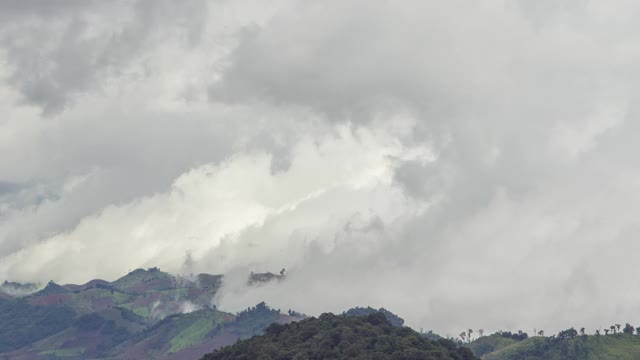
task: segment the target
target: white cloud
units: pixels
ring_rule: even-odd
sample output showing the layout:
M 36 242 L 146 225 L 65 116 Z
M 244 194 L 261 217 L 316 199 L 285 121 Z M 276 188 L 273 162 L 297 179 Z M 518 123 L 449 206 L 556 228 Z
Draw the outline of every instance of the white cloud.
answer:
M 22 279 L 52 277 L 61 281 L 85 281 L 93 277 L 115 278 L 128 268 L 157 265 L 172 271 L 179 271 L 186 251 L 191 250 L 196 259 L 206 252 L 217 260 L 209 265 L 201 265 L 201 270 L 224 272 L 235 267 L 264 262 L 270 251 L 283 251 L 287 248 L 275 246 L 278 241 L 288 241 L 285 237 L 281 239 L 257 240 L 260 251 L 242 249 L 234 240 L 237 234 L 263 224 L 266 219 L 295 216 L 301 223 L 289 222 L 279 231 L 294 232 L 308 221 L 316 225 L 309 235 L 314 237 L 324 235 L 365 209 L 374 214 L 381 212 L 392 218 L 394 211 L 402 212 L 404 204 L 402 193 L 392 184 L 393 157 L 423 155 L 406 148 L 383 130 L 372 131 L 364 129 L 353 131 L 341 126 L 321 139 L 303 138 L 293 149 L 294 156 L 288 170 L 276 173 L 270 171 L 270 156 L 266 154 L 236 156 L 218 165 L 202 165 L 180 176 L 173 184 L 170 191 L 143 198 L 121 206 L 109 206 L 97 214 L 85 218 L 71 231 L 54 236 L 5 258 L 0 268 L 3 277 Z M 305 214 L 306 203 L 317 204 L 312 213 Z M 341 200 L 354 202 L 335 209 Z M 283 258 L 286 264 L 301 260 Z

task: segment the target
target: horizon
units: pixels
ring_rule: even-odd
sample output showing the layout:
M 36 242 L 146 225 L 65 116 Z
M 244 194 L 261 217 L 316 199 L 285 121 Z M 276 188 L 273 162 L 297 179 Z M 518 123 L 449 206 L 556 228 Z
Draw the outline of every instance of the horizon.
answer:
M 121 276 L 111 280 L 97 279 L 92 279 L 84 283 L 75 284 L 69 283 L 60 283 L 52 279 L 44 283 L 23 283 L 6 280 L 0 286 L 0 291 L 6 291 L 5 285 L 9 284 L 30 285 L 36 285 L 27 292 L 15 293 L 7 293 L 17 298 L 29 296 L 45 288 L 52 283 L 59 286 L 82 286 L 95 281 L 104 281 L 111 283 L 128 276 L 139 270 L 146 272 L 154 271 L 158 271 L 166 273 L 172 276 L 188 280 L 198 284 L 200 275 L 206 275 L 221 276 L 223 280 L 221 289 L 224 290 L 224 274 L 210 274 L 206 273 L 190 274 L 177 274 L 165 272 L 156 266 L 151 268 L 138 268 L 128 271 Z M 609 330 L 613 324 L 623 325 L 615 321 L 607 325 L 602 325 L 592 329 L 587 328 L 580 326 L 579 321 L 572 324 L 549 331 L 538 327 L 533 327 L 527 330 L 523 328 L 513 329 L 509 328 L 489 329 L 482 327 L 476 328 L 476 334 L 474 340 L 484 336 L 489 336 L 499 334 L 503 332 L 511 332 L 515 334 L 521 331 L 529 337 L 553 337 L 557 333 L 567 329 L 584 329 L 586 335 L 600 335 Z M 260 275 L 265 274 L 278 275 L 270 271 L 260 272 L 251 271 L 245 278 L 245 283 L 248 283 L 247 287 L 278 286 L 279 281 L 286 281 L 286 279 L 268 279 L 257 285 L 250 285 L 251 276 L 255 274 Z M 238 313 L 259 303 L 253 304 L 247 303 L 239 308 L 237 304 L 232 304 L 232 308 L 219 308 L 216 300 L 221 293 L 217 293 L 213 298 L 211 303 L 219 311 L 233 313 Z M 407 323 L 405 319 L 400 316 L 401 319 L 405 321 L 404 325 L 425 334 L 430 332 L 448 339 L 459 340 L 459 336 L 454 333 L 442 333 L 430 328 L 426 329 L 422 327 L 417 328 Z M 328 313 L 340 315 L 351 309 L 372 307 L 368 304 L 355 304 L 348 308 L 311 314 L 300 313 L 305 316 L 318 317 L 324 313 Z M 389 311 L 395 315 L 399 315 L 394 310 L 383 306 L 379 307 L 373 306 L 374 309 L 383 309 Z M 205 309 L 202 307 L 192 307 L 187 313 Z M 482 329 L 483 335 L 478 334 L 478 329 Z M 271 305 L 263 301 L 261 302 L 274 309 Z M 298 312 L 298 309 L 291 308 L 290 311 Z M 465 331 L 469 328 L 463 328 L 457 330 Z M 538 334 L 540 330 L 544 331 L 542 335 Z M 623 334 L 622 330 L 618 330 L 618 334 Z M 625 321 L 624 324 L 630 324 Z M 605 335 L 609 335 L 608 331 Z

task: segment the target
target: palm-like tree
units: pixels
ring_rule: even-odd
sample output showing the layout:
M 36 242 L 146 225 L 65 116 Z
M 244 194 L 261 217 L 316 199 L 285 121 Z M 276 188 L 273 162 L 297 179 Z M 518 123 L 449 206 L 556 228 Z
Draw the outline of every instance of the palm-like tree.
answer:
M 471 342 L 472 338 L 473 329 L 472 331 L 472 329 L 468 329 L 467 333 L 468 335 L 468 342 Z

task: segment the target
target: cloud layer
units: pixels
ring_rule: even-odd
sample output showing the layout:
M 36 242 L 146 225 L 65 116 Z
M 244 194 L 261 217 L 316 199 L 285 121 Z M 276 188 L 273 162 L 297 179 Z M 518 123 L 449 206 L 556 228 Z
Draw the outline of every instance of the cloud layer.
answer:
M 229 274 L 226 288 L 215 301 L 232 311 L 263 300 L 277 307 L 307 312 L 340 311 L 355 305 L 385 306 L 405 317 L 410 325 L 456 334 L 459 328 L 553 330 L 573 325 L 594 329 L 612 322 L 631 321 L 640 308 L 630 300 L 640 295 L 640 284 L 633 275 L 640 210 L 640 172 L 637 165 L 639 47 L 635 17 L 640 7 L 630 0 L 614 4 L 592 1 L 410 1 L 399 4 L 386 1 L 253 1 L 65 2 L 61 8 L 36 0 L 0 4 L 0 108 L 5 115 L 0 121 L 0 279 L 82 281 L 95 277 L 112 278 L 138 266 L 157 266 L 170 271 L 181 271 L 186 253 L 192 253 L 194 270 Z M 255 289 L 242 286 L 248 271 L 275 271 L 287 268 L 288 281 Z

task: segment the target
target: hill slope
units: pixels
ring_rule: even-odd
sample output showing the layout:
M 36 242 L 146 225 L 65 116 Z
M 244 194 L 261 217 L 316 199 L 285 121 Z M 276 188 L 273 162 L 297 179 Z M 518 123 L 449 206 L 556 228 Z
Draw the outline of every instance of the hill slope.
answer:
M 285 325 L 273 324 L 266 329 L 264 335 L 241 341 L 232 346 L 224 348 L 205 356 L 203 360 L 254 359 L 343 359 L 349 358 L 366 359 L 418 359 L 467 360 L 476 359 L 468 349 L 456 347 L 454 343 L 448 340 L 432 341 L 424 338 L 412 329 L 395 327 L 380 313 L 374 313 L 369 315 L 349 317 L 323 313 L 319 318 L 309 318 L 298 322 Z
M 498 350 L 485 354 L 481 359 L 490 360 L 635 360 L 640 359 L 640 336 L 623 334 L 600 336 L 591 335 L 587 336 L 580 336 L 569 339 L 562 339 L 542 337 L 534 337 L 505 346 Z
M 499 332 L 491 335 L 481 337 L 475 340 L 470 343 L 465 345 L 467 347 L 478 357 L 482 357 L 487 354 L 495 352 L 512 345 L 518 343 L 518 340 L 508 337 L 502 336 Z
M 185 307 L 196 308 L 208 307 L 213 297 L 221 285 L 221 275 L 215 275 L 201 274 L 192 279 L 172 275 L 155 268 L 145 269 L 137 269 L 112 282 L 101 280 L 93 280 L 83 285 L 60 285 L 50 282 L 44 289 L 24 297 L 31 305 L 48 306 L 56 304 L 71 307 L 77 314 L 86 314 L 103 311 L 115 307 L 122 307 L 128 309 L 152 323 L 158 321 L 171 314 L 185 312 Z
M 170 359 L 197 358 L 215 349 L 261 333 L 265 327 L 274 322 L 283 323 L 302 319 L 303 315 L 293 312 L 286 316 L 262 303 L 234 315 L 219 311 L 211 304 L 213 297 L 222 284 L 222 275 L 201 274 L 186 278 L 165 273 L 156 268 L 135 270 L 113 282 L 96 279 L 82 285 L 69 284 L 61 285 L 50 282 L 38 292 L 36 286 L 5 282 L 0 288 L 9 290 L 0 292 L 0 358 L 32 360 L 49 359 L 147 358 Z

